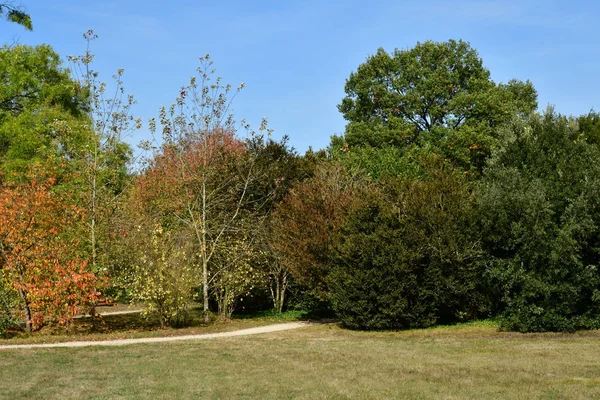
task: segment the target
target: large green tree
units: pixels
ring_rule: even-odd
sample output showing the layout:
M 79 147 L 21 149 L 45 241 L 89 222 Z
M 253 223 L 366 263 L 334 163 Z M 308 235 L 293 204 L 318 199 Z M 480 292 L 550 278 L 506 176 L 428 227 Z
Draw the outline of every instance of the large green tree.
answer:
M 348 122 L 343 140 L 334 137 L 334 148 L 344 141 L 350 151 L 367 146 L 376 148 L 417 146 L 422 147 L 432 146 L 463 169 L 481 168 L 494 142 L 494 128 L 509 120 L 513 114 L 527 115 L 537 108 L 537 94 L 531 83 L 513 80 L 506 84 L 495 84 L 476 51 L 465 41 L 450 40 L 442 43 L 427 41 L 407 50 L 395 50 L 391 55 L 381 48 L 347 78 L 345 89 L 346 95 L 338 107 Z

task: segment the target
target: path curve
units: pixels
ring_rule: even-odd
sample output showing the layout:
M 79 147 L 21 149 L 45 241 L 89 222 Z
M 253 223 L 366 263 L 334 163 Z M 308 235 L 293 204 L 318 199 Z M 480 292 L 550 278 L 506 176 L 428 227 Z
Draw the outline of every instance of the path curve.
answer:
M 0 350 L 18 349 L 55 348 L 72 347 L 109 346 L 121 346 L 133 344 L 155 343 L 170 342 L 189 340 L 200 340 L 222 338 L 242 336 L 282 331 L 317 325 L 316 323 L 306 322 L 292 322 L 290 323 L 276 324 L 227 332 L 166 337 L 139 338 L 98 341 L 80 341 L 57 343 L 34 344 L 6 345 L 0 346 Z

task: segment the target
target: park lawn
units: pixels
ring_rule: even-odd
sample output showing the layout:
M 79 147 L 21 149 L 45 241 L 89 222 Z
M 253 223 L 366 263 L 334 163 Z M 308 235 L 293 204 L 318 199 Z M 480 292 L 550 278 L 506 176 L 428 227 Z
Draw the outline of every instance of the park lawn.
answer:
M 0 350 L 0 399 L 77 399 L 84 398 L 99 399 L 140 398 L 179 399 L 192 398 L 225 399 L 246 398 L 269 399 L 301 398 L 306 399 L 368 399 L 373 398 L 446 399 L 579 399 L 600 398 L 600 331 L 575 334 L 520 334 L 499 332 L 491 324 L 472 324 L 453 327 L 397 332 L 359 332 L 344 330 L 332 323 L 290 331 L 234 338 L 187 342 L 64 349 Z

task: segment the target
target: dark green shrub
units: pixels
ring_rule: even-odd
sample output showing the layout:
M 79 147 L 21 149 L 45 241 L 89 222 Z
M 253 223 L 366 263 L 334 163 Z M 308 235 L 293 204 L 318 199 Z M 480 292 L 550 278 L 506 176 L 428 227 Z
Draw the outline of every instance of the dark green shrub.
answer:
M 500 145 L 490 160 L 479 190 L 479 199 L 483 245 L 489 255 L 488 272 L 492 283 L 499 293 L 503 309 L 501 325 L 504 329 L 524 332 L 537 331 L 570 331 L 600 327 L 600 275 L 598 268 L 600 257 L 600 155 L 597 145 L 584 140 L 575 121 L 555 114 L 551 109 L 542 116 L 533 116 L 529 121 L 517 120 L 501 132 Z
M 421 180 L 389 179 L 363 201 L 362 207 L 352 214 L 340 234 L 333 262 L 334 268 L 329 280 L 333 307 L 345 326 L 358 329 L 400 329 L 431 326 L 437 323 L 471 319 L 487 311 L 489 303 L 484 293 L 479 262 L 481 254 L 473 227 L 473 200 L 466 180 L 454 171 L 438 163 L 429 166 L 429 175 Z

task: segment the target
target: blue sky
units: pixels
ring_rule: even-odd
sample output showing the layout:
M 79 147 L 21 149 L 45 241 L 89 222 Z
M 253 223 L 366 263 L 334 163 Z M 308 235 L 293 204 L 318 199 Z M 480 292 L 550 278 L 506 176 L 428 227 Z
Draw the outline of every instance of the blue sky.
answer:
M 194 73 L 200 56 L 210 52 L 219 76 L 235 87 L 245 81 L 246 87 L 234 102 L 236 118 L 245 118 L 257 128 L 262 117 L 267 116 L 275 137 L 288 135 L 292 145 L 302 152 L 310 146 L 316 149 L 326 147 L 332 134 L 343 133 L 345 122 L 336 107 L 343 97 L 345 78 L 381 46 L 389 51 L 413 47 L 417 41 L 459 39 L 467 40 L 479 53 L 496 82 L 505 82 L 512 78 L 531 80 L 538 91 L 540 108 L 551 104 L 563 114 L 581 114 L 593 109 L 600 110 L 600 1 L 435 1 L 311 1 L 277 1 L 109 0 L 14 0 L 23 4 L 32 17 L 35 31 L 28 32 L 13 24 L 2 23 L 0 31 L 4 42 L 30 44 L 49 43 L 62 56 L 82 53 L 85 48 L 82 33 L 92 28 L 100 36 L 91 49 L 96 55 L 95 67 L 107 81 L 118 68 L 124 68 L 126 88 L 139 100 L 134 112 L 145 120 L 156 115 L 160 105 L 169 105 Z M 144 129 L 130 140 L 133 144 L 149 137 L 148 131 Z

